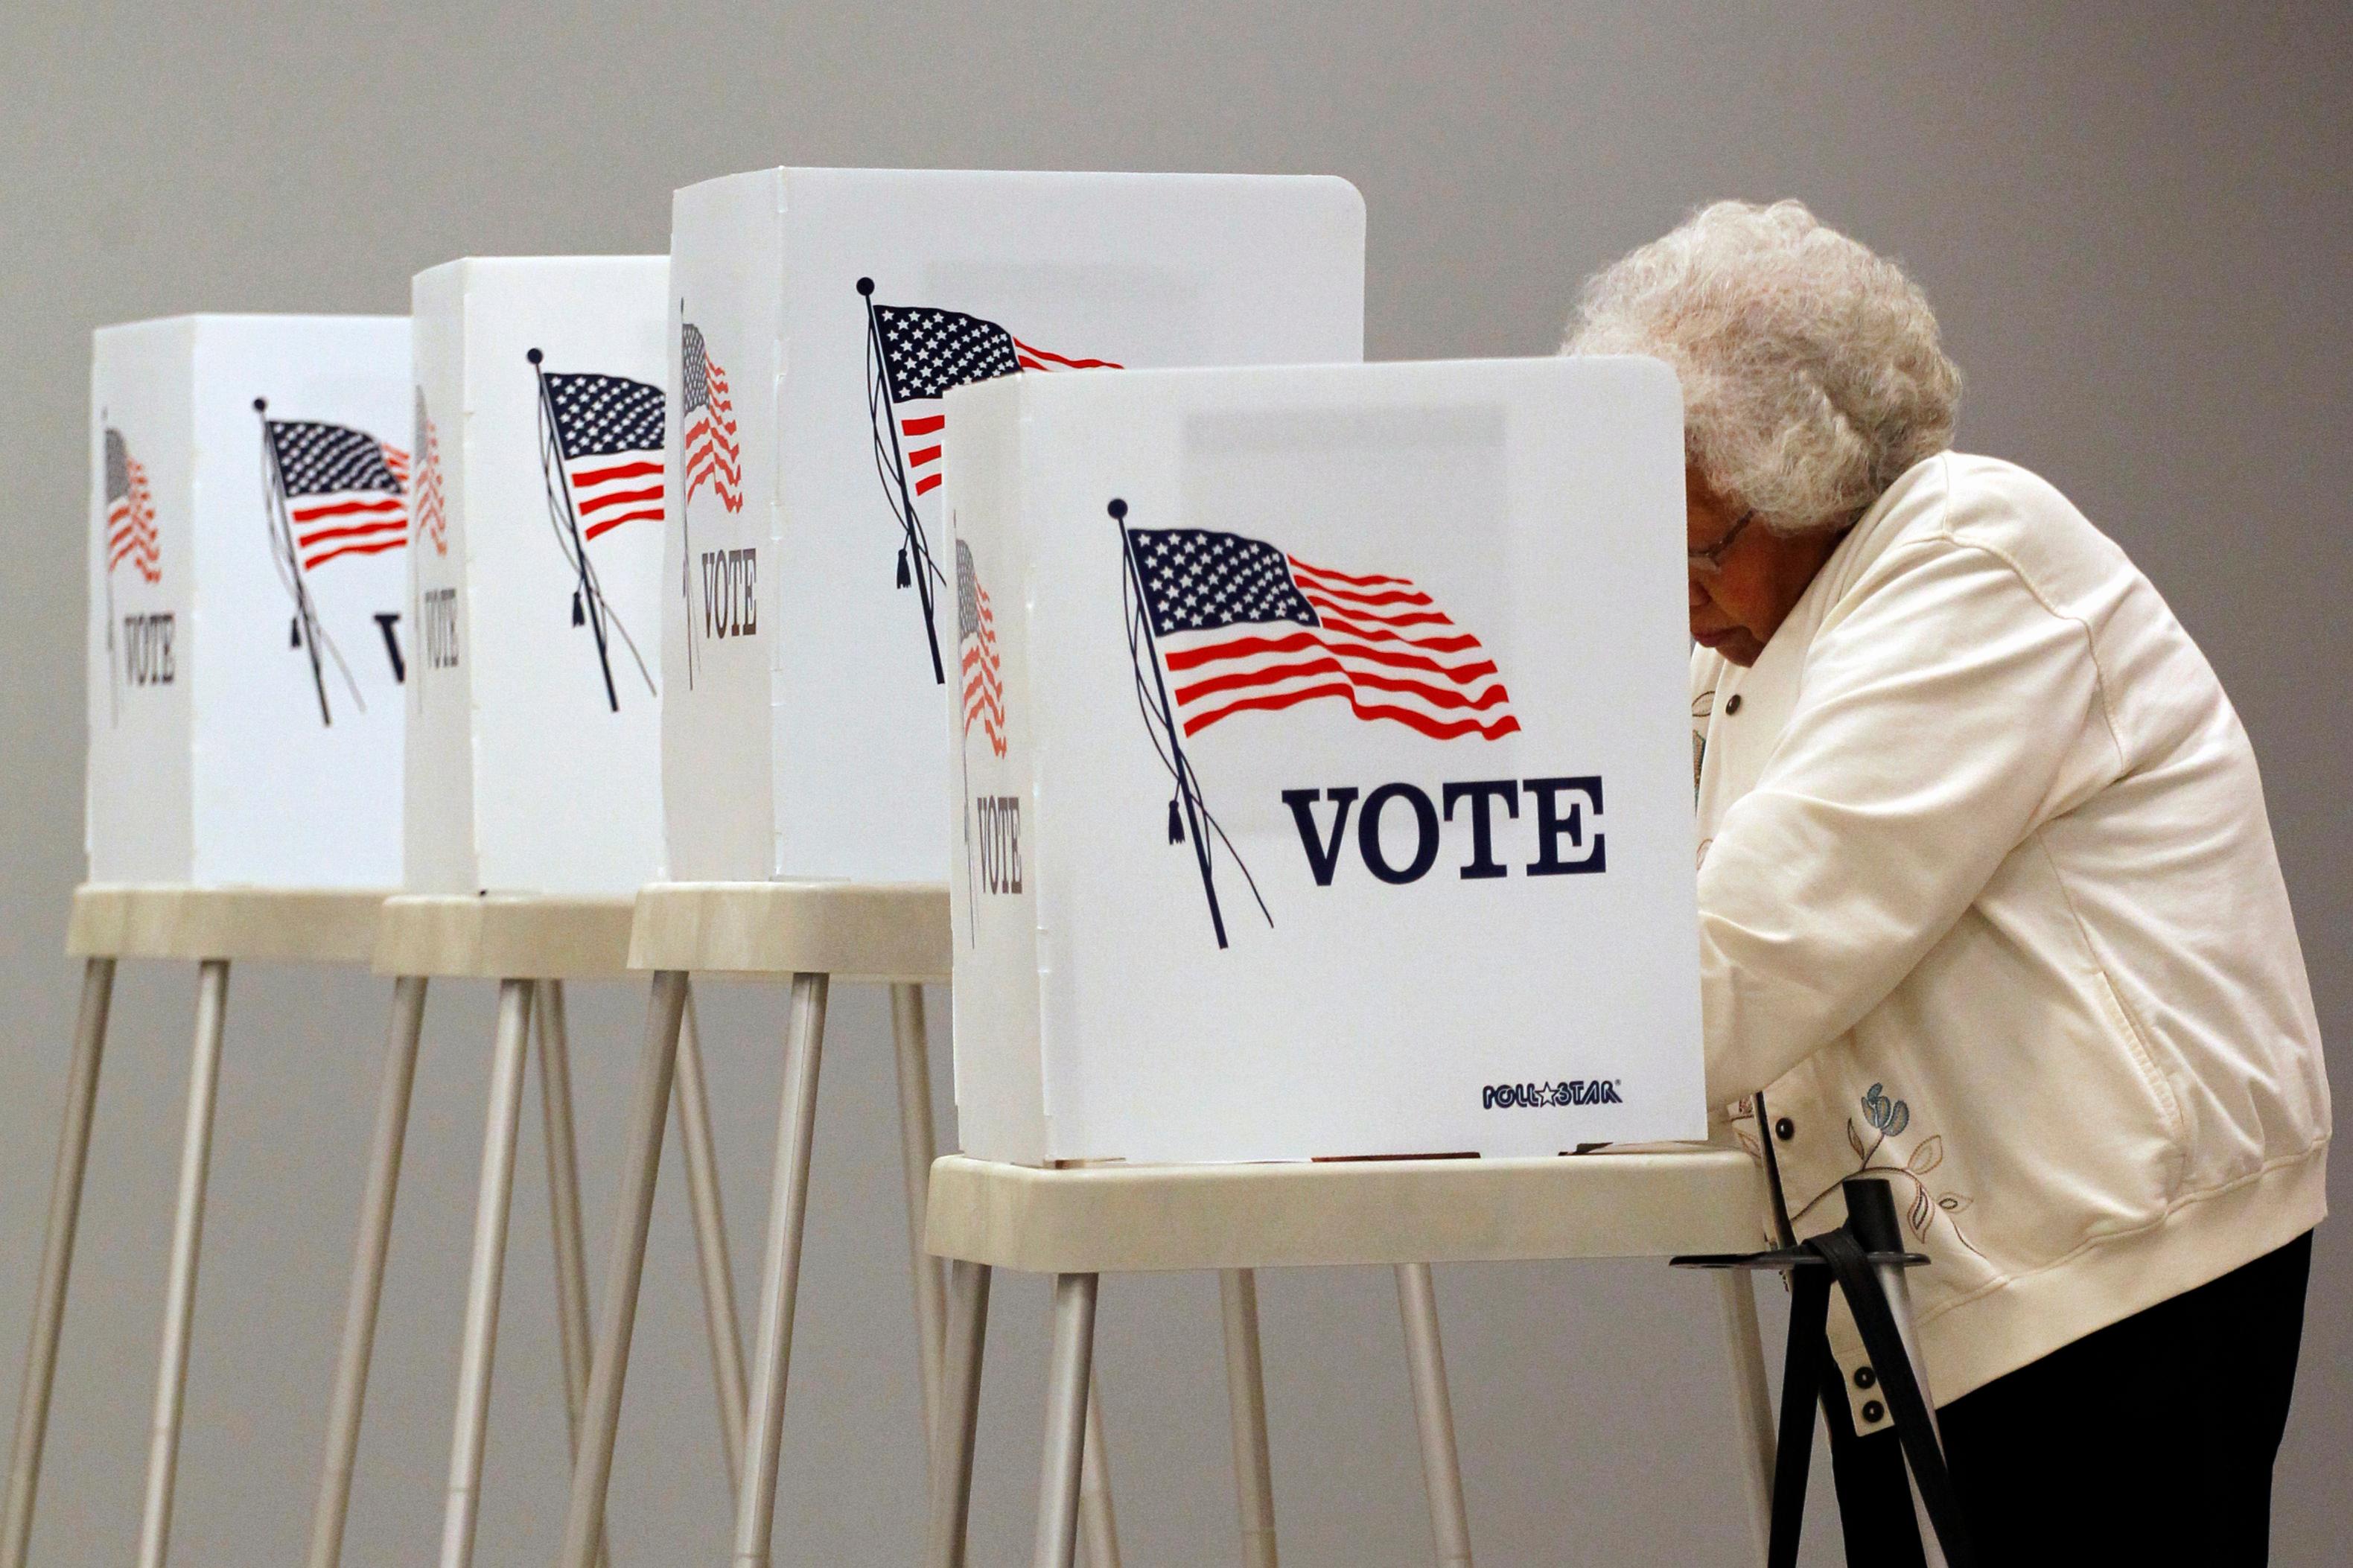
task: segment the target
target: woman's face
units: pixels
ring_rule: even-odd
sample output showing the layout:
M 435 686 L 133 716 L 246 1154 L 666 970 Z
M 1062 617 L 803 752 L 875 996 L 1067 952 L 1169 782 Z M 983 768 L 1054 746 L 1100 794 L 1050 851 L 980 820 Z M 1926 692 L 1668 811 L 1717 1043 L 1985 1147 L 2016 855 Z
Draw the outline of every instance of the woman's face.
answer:
M 1842 530 L 1825 530 L 1795 536 L 1777 534 L 1750 514 L 1717 496 L 1696 469 L 1686 469 L 1687 532 L 1690 630 L 1694 640 L 1722 654 L 1729 662 L 1745 667 L 1753 664 L 1844 534 Z

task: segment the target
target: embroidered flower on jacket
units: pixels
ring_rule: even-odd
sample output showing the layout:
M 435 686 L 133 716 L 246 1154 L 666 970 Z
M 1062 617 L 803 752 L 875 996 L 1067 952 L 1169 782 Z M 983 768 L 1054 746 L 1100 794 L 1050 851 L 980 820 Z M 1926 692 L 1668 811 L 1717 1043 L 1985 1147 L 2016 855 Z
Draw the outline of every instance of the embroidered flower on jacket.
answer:
M 1941 1134 L 1923 1138 L 1899 1163 L 1893 1158 L 1902 1151 L 1889 1148 L 1890 1141 L 1902 1136 L 1913 1119 L 1906 1100 L 1888 1097 L 1882 1083 L 1874 1082 L 1860 1100 L 1865 1122 L 1873 1130 L 1869 1142 L 1851 1117 L 1845 1123 L 1847 1140 L 1859 1163 L 1853 1174 L 1882 1173 L 1897 1186 L 1900 1200 L 1908 1183 L 1908 1200 L 1905 1204 L 1905 1219 L 1915 1237 L 1926 1242 L 1940 1217 L 1962 1247 L 1982 1258 L 1953 1216 L 1968 1210 L 1974 1200 L 1964 1193 L 1933 1190 L 1924 1179 L 1943 1163 L 1945 1148 Z M 1883 1162 L 1883 1150 L 1891 1157 Z

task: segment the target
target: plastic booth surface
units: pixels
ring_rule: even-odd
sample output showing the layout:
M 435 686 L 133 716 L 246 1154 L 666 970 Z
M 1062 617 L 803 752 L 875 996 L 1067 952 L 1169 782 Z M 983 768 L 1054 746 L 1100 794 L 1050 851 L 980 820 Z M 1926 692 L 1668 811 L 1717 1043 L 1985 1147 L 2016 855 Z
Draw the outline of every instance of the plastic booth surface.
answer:
M 938 800 L 952 783 L 938 729 L 954 674 L 933 613 L 953 595 L 943 489 L 946 391 L 982 378 L 1080 379 L 1123 367 L 1350 361 L 1361 358 L 1365 209 L 1345 181 L 1317 177 L 776 169 L 718 179 L 677 192 L 672 223 L 670 537 L 663 566 L 664 776 L 670 875 L 684 881 L 829 878 L 862 882 L 937 881 L 952 858 Z
M 406 602 L 410 348 L 406 317 L 193 316 L 104 328 L 95 337 L 91 384 L 87 845 L 92 882 L 297 889 L 394 888 L 401 882 L 402 612 Z
M 659 579 L 665 515 L 664 257 L 561 257 L 459 259 L 415 278 L 417 522 L 409 595 L 414 643 L 408 685 L 407 887 L 415 893 L 512 891 L 627 898 L 660 874 Z
M 1553 360 L 1023 376 L 949 395 L 946 463 L 954 582 L 935 625 L 962 677 L 949 727 L 957 1102 L 965 1152 L 991 1160 L 1180 1162 L 1419 1154 L 1540 1155 L 1597 1143 L 1704 1136 L 1683 592 L 1681 401 L 1667 368 L 1651 360 Z

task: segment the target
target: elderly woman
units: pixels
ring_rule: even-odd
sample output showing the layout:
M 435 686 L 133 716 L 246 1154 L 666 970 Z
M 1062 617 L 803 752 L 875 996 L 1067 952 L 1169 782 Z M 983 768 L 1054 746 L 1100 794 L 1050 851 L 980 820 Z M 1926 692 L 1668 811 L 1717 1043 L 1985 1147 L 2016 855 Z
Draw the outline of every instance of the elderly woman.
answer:
M 1685 395 L 1690 617 L 1707 1085 L 1769 1173 L 1778 1224 L 1804 1236 L 1840 1223 L 1841 1177 L 1883 1172 L 1930 1267 L 1912 1276 L 1926 1372 L 1964 1510 L 1983 1562 L 2261 1563 L 2266 1555 L 2271 1470 L 2292 1394 L 2313 1227 L 2322 1219 L 2329 1106 L 2316 1016 L 2249 742 L 2211 668 L 2147 578 L 2052 486 L 2010 463 L 1950 451 L 1959 383 L 1924 295 L 1895 266 L 1788 203 L 1713 205 L 1589 281 L 1567 352 L 1654 354 L 1678 371 Z M 1850 1562 L 1920 1562 L 1890 1422 L 1843 1314 L 1831 1334 L 1849 1399 L 1827 1401 Z

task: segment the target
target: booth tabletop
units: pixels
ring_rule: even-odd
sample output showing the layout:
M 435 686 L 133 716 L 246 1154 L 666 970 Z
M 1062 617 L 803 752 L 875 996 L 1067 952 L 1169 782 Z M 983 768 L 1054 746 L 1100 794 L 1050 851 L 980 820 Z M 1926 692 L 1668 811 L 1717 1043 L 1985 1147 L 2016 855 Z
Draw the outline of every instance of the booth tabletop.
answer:
M 635 969 L 769 975 L 822 973 L 844 980 L 903 983 L 947 981 L 953 963 L 947 892 L 944 884 L 786 880 L 765 882 L 681 882 L 649 884 L 638 894 L 628 963 Z
M 366 963 L 373 950 L 385 891 L 363 889 L 282 889 L 137 884 L 88 884 L 75 889 L 66 947 L 73 957 L 151 959 Z
M 626 976 L 633 904 L 631 899 L 527 895 L 405 895 L 385 900 L 373 952 L 375 972 L 386 975 L 509 979 L 600 978 Z
M 1032 1273 L 1084 1273 L 1649 1256 L 1753 1250 L 1760 1242 L 1765 1188 L 1755 1163 L 1742 1151 L 1694 1145 L 1683 1149 L 1535 1158 L 1398 1160 L 1204 1165 L 1101 1165 L 1048 1170 L 947 1155 L 933 1165 L 925 1244 L 932 1254 Z

